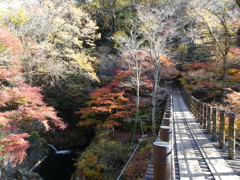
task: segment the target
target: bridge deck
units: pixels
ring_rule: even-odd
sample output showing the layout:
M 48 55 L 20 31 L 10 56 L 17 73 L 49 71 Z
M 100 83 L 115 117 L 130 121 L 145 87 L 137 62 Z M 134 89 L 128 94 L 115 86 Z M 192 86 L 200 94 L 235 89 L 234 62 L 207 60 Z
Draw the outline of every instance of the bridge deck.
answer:
M 233 164 L 239 168 L 232 168 L 224 159 L 223 155 L 225 151 L 220 151 L 215 148 L 213 143 L 206 137 L 204 132 L 201 128 L 197 123 L 193 115 L 191 114 L 184 101 L 180 91 L 174 91 L 173 96 L 173 117 L 174 125 L 175 147 L 176 151 L 174 162 L 175 160 L 175 175 L 174 179 L 187 180 L 203 180 L 207 179 L 218 180 L 240 180 L 239 174 L 237 175 L 235 171 L 240 169 L 240 163 L 239 159 L 235 160 L 229 160 L 236 163 Z M 153 179 L 153 158 L 146 173 L 145 180 Z

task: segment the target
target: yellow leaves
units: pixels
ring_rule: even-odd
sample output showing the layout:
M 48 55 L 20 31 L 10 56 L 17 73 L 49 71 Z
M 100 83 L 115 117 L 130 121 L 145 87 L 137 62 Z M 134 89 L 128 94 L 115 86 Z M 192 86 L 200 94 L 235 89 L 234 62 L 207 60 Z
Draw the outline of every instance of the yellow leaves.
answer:
M 23 105 L 27 105 L 28 104 L 27 100 L 28 99 L 24 97 L 20 97 L 15 99 L 14 99 L 12 103 L 14 104 L 15 103 Z
M 0 43 L 0 52 L 4 51 L 5 49 L 6 51 L 6 46 L 5 45 L 1 43 L 1 40 Z
M 45 69 L 44 70 L 41 66 L 40 68 L 39 66 L 38 71 L 44 73 L 48 73 L 50 71 Z
M 6 26 L 11 27 L 24 43 L 24 48 L 32 50 L 28 57 L 24 59 L 26 73 L 30 81 L 35 83 L 38 79 L 37 85 L 50 84 L 52 85 L 62 79 L 66 78 L 69 74 L 80 75 L 83 77 L 99 81 L 94 71 L 98 63 L 95 57 L 93 57 L 84 52 L 85 48 L 82 44 L 89 45 L 92 50 L 95 46 L 95 39 L 100 38 L 100 34 L 96 33 L 97 27 L 96 22 L 92 20 L 90 15 L 77 6 L 76 8 L 76 3 L 72 0 L 63 1 L 61 0 L 44 0 L 40 3 L 37 1 L 26 2 L 26 5 L 22 0 L 18 7 L 13 9 L 0 9 L 0 26 Z M 6 49 L 5 45 L 0 42 L 0 52 L 5 51 Z M 27 62 L 31 57 L 31 63 Z M 19 0 L 14 0 L 15 2 Z
M 195 25 L 197 29 L 199 37 L 196 42 L 197 44 L 206 43 L 218 43 L 218 48 L 227 41 L 227 42 L 232 43 L 229 41 L 232 41 L 230 37 L 235 35 L 235 30 L 236 30 L 239 23 L 238 15 L 239 13 L 232 8 L 234 4 L 234 2 L 225 0 L 226 1 L 219 1 L 215 0 L 209 1 L 195 0 L 197 1 L 192 1 L 190 6 L 189 7 L 188 12 L 189 16 L 193 17 L 197 23 Z
M 82 48 L 83 41 L 79 40 L 76 36 L 73 40 L 74 44 L 81 48 Z
M 239 70 L 234 68 L 232 68 L 228 70 L 228 74 L 239 73 Z
M 30 19 L 27 14 L 25 10 L 23 4 L 20 8 L 10 9 L 0 9 L 0 26 L 7 26 L 9 23 L 9 21 L 17 26 L 19 26 L 24 23 Z
M 181 43 L 178 47 L 178 51 L 179 49 L 182 53 L 186 54 L 188 52 L 188 48 L 189 46 L 183 43 Z
M 98 81 L 99 81 L 98 77 L 97 77 L 93 67 L 96 64 L 98 64 L 98 62 L 96 58 L 94 57 L 92 57 L 88 55 L 84 52 L 80 52 L 76 54 L 68 55 L 69 58 L 73 59 L 72 64 L 77 64 L 79 67 L 82 72 L 83 70 L 83 75 L 84 73 L 86 77 L 87 76 L 91 79 Z

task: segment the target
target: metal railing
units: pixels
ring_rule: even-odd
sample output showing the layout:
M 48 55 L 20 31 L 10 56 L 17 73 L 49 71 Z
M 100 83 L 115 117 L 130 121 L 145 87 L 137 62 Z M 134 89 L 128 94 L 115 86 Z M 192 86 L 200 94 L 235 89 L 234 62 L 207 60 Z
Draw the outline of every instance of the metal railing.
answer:
M 219 109 L 215 107 L 213 107 L 205 103 L 200 101 L 188 93 L 184 87 L 182 87 L 182 91 L 183 97 L 189 108 L 200 124 L 201 125 L 202 125 L 204 129 L 206 129 L 208 134 L 212 134 L 212 139 L 215 140 L 219 140 L 219 148 L 223 148 L 228 147 L 228 158 L 233 160 L 237 157 L 240 157 L 240 154 L 236 152 L 236 145 L 240 146 L 240 144 L 235 140 L 239 138 L 238 137 L 240 132 L 240 130 L 235 128 L 240 119 L 237 119 L 236 114 L 231 112 L 227 112 L 224 110 Z

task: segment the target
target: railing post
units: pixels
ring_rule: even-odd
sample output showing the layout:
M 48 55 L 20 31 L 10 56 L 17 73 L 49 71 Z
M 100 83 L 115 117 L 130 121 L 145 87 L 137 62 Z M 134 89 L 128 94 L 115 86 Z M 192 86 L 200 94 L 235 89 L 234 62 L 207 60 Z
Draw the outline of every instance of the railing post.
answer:
M 217 130 L 216 132 L 217 128 L 217 111 L 218 109 L 214 107 L 212 110 L 212 114 L 213 126 L 212 135 L 212 139 L 216 141 L 217 139 Z
M 196 118 L 197 114 L 197 112 L 196 109 L 197 111 L 196 104 L 196 98 L 194 97 L 192 98 L 193 108 L 193 113 Z
M 203 119 L 203 128 L 206 129 L 207 123 L 206 125 L 207 114 L 206 109 L 207 111 L 207 106 L 204 102 L 203 107 L 204 114 Z
M 211 123 L 212 119 L 211 112 L 212 106 L 208 105 L 207 106 L 207 133 L 210 134 L 212 130 L 211 131 L 212 128 Z
M 169 117 L 165 117 L 164 116 L 162 125 L 165 126 L 170 126 L 171 120 L 173 118 Z
M 201 105 L 199 100 L 197 100 L 196 104 L 197 102 L 196 106 L 197 112 L 197 118 L 196 116 L 197 122 L 198 122 L 202 121 L 200 120 L 201 118 L 201 106 L 199 105 Z
M 220 113 L 220 131 L 219 144 L 219 148 L 224 148 L 225 144 L 225 110 L 221 110 L 219 111 Z
M 161 142 L 154 142 L 154 180 L 170 180 L 171 178 L 171 144 L 167 142 L 163 142 L 159 141 Z
M 201 113 L 200 117 L 201 115 L 200 120 L 200 125 L 203 125 L 204 117 L 204 103 L 202 102 L 200 102 L 200 108 L 201 106 L 200 115 Z
M 236 159 L 235 158 L 235 137 L 236 133 L 235 129 L 236 127 L 235 123 L 236 115 L 233 113 L 229 113 L 229 135 L 228 144 L 229 142 L 228 146 L 229 144 L 228 151 L 228 158 L 232 160 Z
M 161 128 L 160 133 L 160 141 L 169 142 L 171 142 L 172 136 L 172 131 L 170 126 L 160 126 L 160 130 Z
M 192 114 L 195 114 L 194 109 L 194 97 L 192 96 L 190 96 L 190 105 Z
M 199 110 L 199 101 L 200 100 L 196 99 L 195 106 L 196 114 L 196 118 L 198 122 Z

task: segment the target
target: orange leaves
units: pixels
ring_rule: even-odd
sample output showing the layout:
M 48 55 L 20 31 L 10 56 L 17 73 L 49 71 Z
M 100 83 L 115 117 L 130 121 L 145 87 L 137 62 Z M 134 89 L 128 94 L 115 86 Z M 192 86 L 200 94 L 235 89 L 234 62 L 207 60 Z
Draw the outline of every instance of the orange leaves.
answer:
M 96 171 L 99 171 L 103 169 L 104 168 L 104 164 L 98 164 L 96 168 Z
M 187 66 L 184 66 L 184 70 L 195 70 L 204 69 L 208 69 L 210 66 L 205 63 L 195 60 L 194 62 Z
M 231 89 L 232 88 L 230 88 L 225 89 L 230 91 L 229 95 L 228 93 L 227 96 L 227 102 L 229 103 L 229 107 L 230 107 L 232 112 L 234 112 L 238 113 L 240 110 L 240 92 L 237 92 Z
M 238 65 L 239 67 L 240 59 L 239 61 L 240 57 L 240 48 L 236 47 L 231 47 L 229 50 L 227 57 L 228 57 L 228 63 L 231 64 Z
M 102 88 L 96 89 L 95 92 L 94 92 L 90 94 L 92 100 L 91 100 L 87 103 L 88 107 L 85 108 L 81 108 L 77 113 L 81 113 L 81 118 L 85 119 L 84 121 L 80 121 L 78 125 L 83 125 L 87 126 L 93 124 L 103 125 L 109 128 L 113 128 L 114 126 L 118 126 L 121 124 L 120 121 L 124 121 L 132 114 L 132 110 L 133 104 L 130 99 L 129 97 L 130 96 L 125 93 L 125 89 L 118 86 L 120 81 L 118 79 L 114 79 L 113 81 L 106 86 Z M 120 77 L 124 77 L 125 76 L 121 71 L 120 73 Z
M 198 87 L 202 87 L 203 88 L 204 87 L 213 88 L 217 87 L 217 84 L 212 82 L 199 82 L 195 85 Z
M 88 119 L 84 121 L 81 121 L 77 124 L 81 126 L 86 126 L 95 125 L 96 123 L 97 122 L 93 119 Z
M 118 122 L 113 120 L 108 120 L 110 121 L 107 121 L 102 125 L 105 126 L 110 129 L 112 129 L 117 126 L 118 126 L 122 125 Z
M 167 67 L 173 66 L 173 62 L 165 55 L 161 55 L 158 59 L 160 61 L 161 61 L 162 66 Z
M 229 50 L 229 52 L 234 54 L 240 56 L 240 48 L 236 47 L 231 47 Z
M 119 85 L 119 79 L 120 80 L 122 80 L 129 77 L 131 74 L 132 76 L 132 72 L 128 70 L 126 71 L 120 70 L 116 73 L 118 74 L 114 77 L 117 79 L 113 80 L 112 84 L 113 82 L 117 85 Z M 117 82 L 118 84 L 116 84 Z
M 98 89 L 94 92 L 90 94 L 90 95 L 93 100 L 90 101 L 86 104 L 89 106 L 95 107 L 97 108 L 92 108 L 93 111 L 102 111 L 111 113 L 114 110 L 112 109 L 117 109 L 120 104 L 125 101 L 127 102 L 128 100 L 127 98 L 123 97 L 124 92 L 114 93 L 110 92 L 114 89 L 111 90 L 105 87 L 105 88 Z

